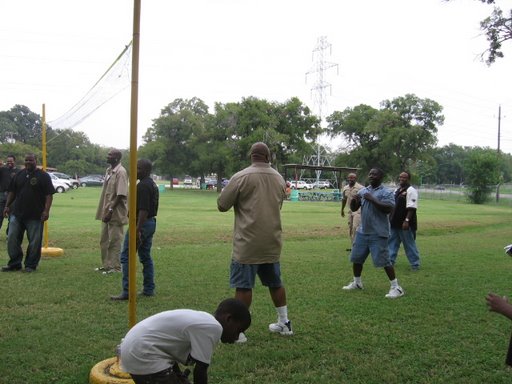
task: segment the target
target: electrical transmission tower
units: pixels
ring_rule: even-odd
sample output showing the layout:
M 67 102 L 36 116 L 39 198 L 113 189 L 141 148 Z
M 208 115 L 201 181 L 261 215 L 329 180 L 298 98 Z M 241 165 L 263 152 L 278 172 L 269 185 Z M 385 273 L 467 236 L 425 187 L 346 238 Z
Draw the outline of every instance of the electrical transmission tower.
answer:
M 322 124 L 327 113 L 327 90 L 329 91 L 329 95 L 331 95 L 332 88 L 330 83 L 326 81 L 327 70 L 336 67 L 338 75 L 338 64 L 326 61 L 327 53 L 330 57 L 332 45 L 327 40 L 327 36 L 322 36 L 317 39 L 317 43 L 313 51 L 313 68 L 306 72 L 306 82 L 308 75 L 316 74 L 316 80 L 311 89 L 312 94 L 316 111 L 320 119 L 320 124 Z M 321 146 L 317 139 L 317 143 L 313 143 L 316 147 L 316 153 L 308 158 L 304 157 L 303 164 L 320 166 L 331 165 L 332 158 Z M 319 180 L 321 171 L 316 171 L 317 181 Z

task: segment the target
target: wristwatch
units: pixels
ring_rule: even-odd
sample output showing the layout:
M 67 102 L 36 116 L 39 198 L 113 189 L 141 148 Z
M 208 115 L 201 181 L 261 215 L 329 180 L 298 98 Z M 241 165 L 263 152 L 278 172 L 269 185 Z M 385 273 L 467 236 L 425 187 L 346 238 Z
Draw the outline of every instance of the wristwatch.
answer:
M 409 222 L 409 219 L 407 218 L 406 217 L 405 222 Z

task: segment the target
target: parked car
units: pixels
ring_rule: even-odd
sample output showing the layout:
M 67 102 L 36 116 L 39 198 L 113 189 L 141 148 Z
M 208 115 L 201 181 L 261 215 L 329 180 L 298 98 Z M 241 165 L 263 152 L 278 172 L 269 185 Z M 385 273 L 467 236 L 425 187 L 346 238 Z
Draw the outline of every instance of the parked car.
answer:
M 185 176 L 183 183 L 184 185 L 188 186 L 192 186 L 193 182 L 193 181 L 192 177 L 188 176 Z
M 78 188 L 80 184 L 79 181 L 66 174 L 59 172 L 50 172 L 58 178 L 65 181 L 69 184 L 71 188 L 76 189 Z
M 332 188 L 331 187 L 331 183 L 327 180 L 320 180 L 318 181 L 313 183 L 313 188 L 322 189 Z
M 64 181 L 51 173 L 47 173 L 50 175 L 52 182 L 53 185 L 57 193 L 63 193 L 70 189 L 70 185 L 65 181 Z
M 293 189 L 306 189 L 308 190 L 313 189 L 313 185 L 309 184 L 303 180 L 298 180 L 296 181 L 290 181 L 292 190 Z
M 104 177 L 101 175 L 86 175 L 88 176 L 81 177 L 80 180 L 80 184 L 82 187 L 91 186 L 102 186 L 103 184 Z
M 206 178 L 205 180 L 206 188 L 209 189 L 216 189 L 217 187 L 217 179 L 215 178 Z M 229 179 L 223 178 L 222 177 L 221 186 L 223 188 L 229 183 Z

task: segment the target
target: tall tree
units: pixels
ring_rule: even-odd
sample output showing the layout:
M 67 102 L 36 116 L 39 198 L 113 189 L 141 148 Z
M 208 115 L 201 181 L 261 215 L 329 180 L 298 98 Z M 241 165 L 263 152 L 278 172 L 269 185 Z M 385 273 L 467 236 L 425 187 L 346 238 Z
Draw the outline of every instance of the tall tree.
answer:
M 379 166 L 387 173 L 395 173 L 401 170 L 412 167 L 416 161 L 424 159 L 437 142 L 437 126 L 443 124 L 442 107 L 437 103 L 429 99 L 421 99 L 411 93 L 405 96 L 383 101 L 379 110 L 366 105 L 360 105 L 353 108 L 347 108 L 342 112 L 336 111 L 327 118 L 329 134 L 334 137 L 340 135 L 348 142 L 350 154 L 348 165 L 362 168 L 363 173 L 375 166 Z
M 500 180 L 500 160 L 495 150 L 484 148 L 474 148 L 469 154 L 464 164 L 465 172 L 465 180 L 467 185 L 466 192 L 469 199 L 472 203 L 479 204 L 486 202 L 489 198 L 491 193 Z
M 484 33 L 489 44 L 489 48 L 481 54 L 481 58 L 489 65 L 493 64 L 497 58 L 503 58 L 504 56 L 502 44 L 507 41 L 512 39 L 512 9 L 504 11 L 499 7 L 495 5 L 495 0 L 477 0 L 486 4 L 494 5 L 492 13 L 490 15 L 480 22 L 480 28 Z
M 0 143 L 13 142 L 20 142 L 38 147 L 41 147 L 42 131 L 42 125 L 41 118 L 37 113 L 33 112 L 27 107 L 23 105 L 16 105 L 8 111 L 0 112 Z M 48 127 L 48 131 L 52 130 Z
M 181 175 L 189 171 L 191 162 L 198 156 L 193 145 L 194 140 L 204 132 L 206 119 L 208 116 L 208 106 L 201 100 L 197 98 L 187 99 L 178 98 L 162 109 L 159 117 L 154 120 L 152 125 L 145 134 L 144 139 L 154 155 L 158 155 L 160 161 L 157 164 L 159 172 L 171 176 Z

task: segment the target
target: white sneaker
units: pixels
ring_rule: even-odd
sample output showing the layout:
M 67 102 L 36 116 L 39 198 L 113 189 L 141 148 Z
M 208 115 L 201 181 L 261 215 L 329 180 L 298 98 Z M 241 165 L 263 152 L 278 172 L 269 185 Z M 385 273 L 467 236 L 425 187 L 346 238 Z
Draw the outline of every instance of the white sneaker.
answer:
M 245 343 L 247 342 L 247 338 L 243 332 L 242 331 L 239 335 L 239 338 L 234 342 L 237 343 Z
M 405 292 L 402 287 L 398 286 L 396 287 L 394 287 L 390 288 L 389 292 L 385 296 L 386 298 L 395 299 L 393 298 L 398 298 L 404 295 L 405 293 Z
M 277 323 L 273 323 L 269 324 L 269 331 L 273 333 L 278 333 L 282 335 L 293 335 L 293 333 L 291 325 L 291 321 L 285 322 L 287 323 L 282 323 L 278 321 Z
M 358 289 L 362 290 L 363 288 L 363 284 L 361 283 L 357 283 L 354 281 L 351 282 L 351 283 L 347 285 L 342 287 L 343 290 L 354 290 Z

